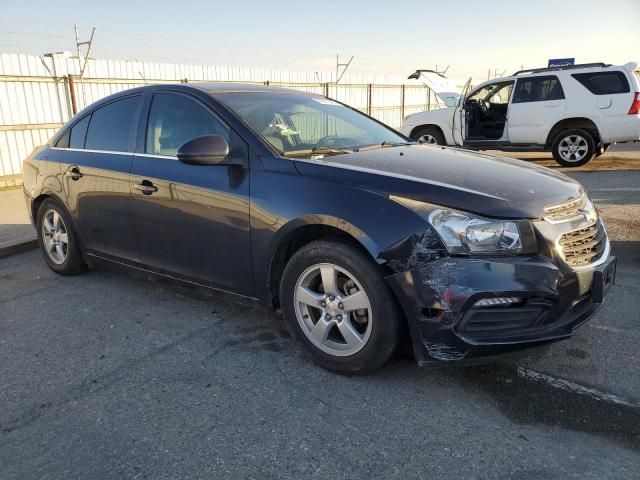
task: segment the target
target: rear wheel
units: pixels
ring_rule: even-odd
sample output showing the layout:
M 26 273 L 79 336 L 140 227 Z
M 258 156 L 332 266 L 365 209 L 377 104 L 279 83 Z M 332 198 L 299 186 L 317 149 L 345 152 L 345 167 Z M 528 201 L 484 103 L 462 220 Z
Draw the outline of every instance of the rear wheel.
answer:
M 441 131 L 437 128 L 433 127 L 425 127 L 419 129 L 412 133 L 411 137 L 412 139 L 421 143 L 427 144 L 446 145 L 446 142 L 444 136 Z
M 287 326 L 293 336 L 301 343 L 304 350 L 316 363 L 329 370 L 345 374 L 369 373 L 386 363 L 396 350 L 401 334 L 401 317 L 394 298 L 375 265 L 365 254 L 350 244 L 338 241 L 320 240 L 306 245 L 295 253 L 286 265 L 281 282 L 280 301 Z
M 585 130 L 578 129 L 564 131 L 559 133 L 554 140 L 552 147 L 552 152 L 555 160 L 561 165 L 567 167 L 575 167 L 583 165 L 590 161 L 595 156 L 595 141 L 592 135 Z
M 49 267 L 55 272 L 62 275 L 75 275 L 84 270 L 85 265 L 70 218 L 66 211 L 58 202 L 47 198 L 39 207 L 37 215 L 37 231 L 39 244 L 45 260 Z

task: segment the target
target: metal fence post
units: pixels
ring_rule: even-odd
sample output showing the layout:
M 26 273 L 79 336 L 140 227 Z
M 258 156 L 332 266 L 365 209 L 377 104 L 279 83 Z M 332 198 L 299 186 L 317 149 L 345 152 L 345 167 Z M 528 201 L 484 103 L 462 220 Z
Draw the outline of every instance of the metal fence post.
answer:
M 367 86 L 367 94 L 368 98 L 367 105 L 367 113 L 370 117 L 371 116 L 372 112 L 372 85 L 370 82 Z
M 68 74 L 68 88 L 71 107 L 71 110 L 72 116 L 76 114 L 77 114 L 77 105 L 75 93 L 74 81 L 73 76 L 72 74 Z

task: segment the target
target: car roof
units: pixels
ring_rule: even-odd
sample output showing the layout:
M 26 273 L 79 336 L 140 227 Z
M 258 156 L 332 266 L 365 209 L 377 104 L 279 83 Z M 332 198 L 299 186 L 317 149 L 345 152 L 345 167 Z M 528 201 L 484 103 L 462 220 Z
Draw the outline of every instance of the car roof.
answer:
M 211 83 L 195 83 L 190 85 L 194 87 L 205 91 L 212 95 L 224 93 L 240 92 L 263 93 L 289 93 L 307 95 L 311 96 L 315 94 L 308 93 L 277 86 L 273 86 L 261 84 L 252 84 L 228 82 L 213 82 Z
M 508 76 L 491 79 L 483 82 L 474 87 L 475 90 L 480 87 L 490 84 L 510 81 L 514 81 L 519 78 L 529 78 L 533 77 L 544 76 L 581 73 L 599 70 L 604 71 L 619 70 L 625 70 L 631 72 L 638 68 L 638 62 L 630 62 L 624 65 L 600 64 L 586 64 L 564 67 L 552 67 L 518 71 L 512 75 Z

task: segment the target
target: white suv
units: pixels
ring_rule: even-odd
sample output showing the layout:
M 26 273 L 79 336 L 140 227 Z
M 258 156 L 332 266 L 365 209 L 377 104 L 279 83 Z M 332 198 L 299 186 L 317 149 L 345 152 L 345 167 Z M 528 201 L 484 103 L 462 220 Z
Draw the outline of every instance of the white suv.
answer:
M 478 150 L 494 149 L 508 151 L 552 151 L 555 161 L 564 166 L 579 166 L 588 162 L 593 156 L 602 154 L 611 143 L 636 141 L 640 140 L 640 73 L 637 63 L 615 66 L 598 63 L 517 71 L 511 76 L 487 81 L 470 90 L 470 78 L 460 96 L 455 87 L 443 75 L 427 70 L 418 70 L 408 78 L 420 79 L 444 101 L 448 108 L 420 112 L 406 117 L 400 130 L 404 134 L 420 142 L 446 145 L 455 145 Z

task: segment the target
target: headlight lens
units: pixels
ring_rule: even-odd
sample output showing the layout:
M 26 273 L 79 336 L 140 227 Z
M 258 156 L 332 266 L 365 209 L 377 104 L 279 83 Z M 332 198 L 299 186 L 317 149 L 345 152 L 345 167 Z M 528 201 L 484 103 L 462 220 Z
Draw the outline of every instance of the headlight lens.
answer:
M 419 201 L 391 195 L 391 199 L 407 207 L 426 220 L 433 226 L 450 254 L 503 255 L 530 254 L 537 252 L 537 244 L 535 234 L 531 223 L 527 220 L 503 220 L 486 218 L 469 213 L 452 209 L 439 207 Z
M 429 215 L 428 220 L 438 233 L 450 253 L 467 254 L 518 254 L 535 252 L 535 237 L 530 222 L 526 221 L 503 220 L 487 219 L 463 212 L 447 209 L 436 209 Z

